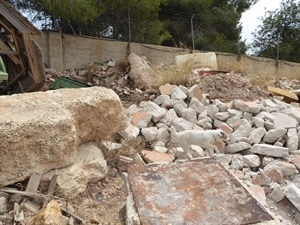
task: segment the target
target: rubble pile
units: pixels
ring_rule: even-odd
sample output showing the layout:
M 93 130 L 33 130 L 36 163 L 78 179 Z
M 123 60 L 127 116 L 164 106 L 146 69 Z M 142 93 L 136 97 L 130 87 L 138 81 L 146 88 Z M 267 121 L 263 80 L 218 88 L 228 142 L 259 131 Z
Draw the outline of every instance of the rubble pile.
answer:
M 142 135 L 151 145 L 153 149 L 142 151 L 142 157 L 146 163 L 157 162 L 170 162 L 176 159 L 185 159 L 186 157 L 182 149 L 173 145 L 170 136 L 170 127 L 174 127 L 178 132 L 186 130 L 206 130 L 220 128 L 227 134 L 230 140 L 226 145 L 222 142 L 215 143 L 220 153 L 216 157 L 227 168 L 248 186 L 266 207 L 273 211 L 276 219 L 281 224 L 299 224 L 300 210 L 299 204 L 300 200 L 300 179 L 299 175 L 300 165 L 300 109 L 298 103 L 291 105 L 273 98 L 249 102 L 236 99 L 228 104 L 217 99 L 211 102 L 203 94 L 197 84 L 189 88 L 182 86 L 171 85 L 167 84 L 160 87 L 160 95 L 153 101 L 144 101 L 137 105 L 132 105 L 127 108 L 127 116 L 131 118 L 131 124 L 120 134 L 126 139 L 132 139 Z M 281 211 L 276 211 L 276 207 L 286 198 L 294 205 L 292 211 L 287 215 L 281 215 Z M 209 157 L 206 150 L 196 146 L 191 146 L 190 151 L 193 158 Z M 140 159 L 135 159 L 134 162 L 140 163 Z M 298 219 L 295 223 L 288 222 Z
M 112 89 L 117 93 L 125 107 L 127 107 L 134 103 L 136 103 L 147 100 L 152 100 L 159 95 L 159 92 L 149 84 L 156 73 L 152 68 L 150 63 L 143 58 L 132 53 L 129 57 L 130 61 L 123 61 L 116 63 L 112 60 L 100 63 L 90 63 L 81 68 L 65 70 L 66 71 L 59 72 L 50 69 L 46 70 L 46 83 L 42 90 L 49 90 L 54 82 L 61 77 L 68 77 L 84 83 L 90 86 L 100 86 Z M 265 91 L 263 87 L 252 85 L 248 78 L 238 73 L 232 72 L 228 73 L 219 71 L 216 74 L 212 75 L 208 73 L 200 74 L 196 74 L 191 71 L 191 75 L 189 83 L 190 85 L 199 84 L 201 90 L 206 94 L 209 99 L 218 99 L 225 102 L 231 101 L 235 99 L 250 101 L 270 96 L 269 92 Z M 173 69 L 168 67 L 169 71 Z
M 112 89 L 104 91 L 98 87 L 76 90 L 62 90 L 11 96 L 15 101 L 5 101 L 6 96 L 2 98 L 1 114 L 7 116 L 2 121 L 2 145 L 6 158 L 2 158 L 0 174 L 0 184 L 2 188 L 0 192 L 0 224 L 47 224 L 104 224 L 109 221 L 113 224 L 122 224 L 131 215 L 123 216 L 125 205 L 135 205 L 134 201 L 126 203 L 123 176 L 129 165 L 186 160 L 187 156 L 171 137 L 171 126 L 178 132 L 189 130 L 203 130 L 222 129 L 229 137 L 228 143 L 218 141 L 214 143 L 220 153 L 213 156 L 247 186 L 265 207 L 272 212 L 278 224 L 300 224 L 300 180 L 299 176 L 300 164 L 300 111 L 298 103 L 288 104 L 273 97 L 258 87 L 252 85 L 247 78 L 232 72 L 192 76 L 189 86 L 165 84 L 154 90 L 147 86 L 154 76 L 151 71 L 151 65 L 143 58 L 132 55 L 130 61 L 116 63 L 111 60 L 101 63 L 91 63 L 79 69 L 71 69 L 61 72 L 47 69 L 46 82 L 43 91 L 51 89 L 52 84 L 61 77 L 67 77 L 92 86 L 100 86 Z M 189 149 L 193 159 L 210 157 L 206 149 L 193 145 Z M 127 145 L 132 140 L 141 140 L 146 143 L 142 151 L 134 146 Z M 111 167 L 108 155 L 113 155 L 118 162 L 119 170 Z M 116 139 L 111 142 L 103 139 L 113 132 L 118 132 Z M 18 99 L 26 104 L 21 105 Z M 126 111 L 124 115 L 122 104 Z M 29 101 L 28 96 L 33 96 Z M 138 220 L 138 215 L 133 217 Z
M 155 90 L 149 88 L 149 83 L 154 75 L 154 71 L 146 60 L 132 53 L 128 59 L 130 61 L 121 61 L 117 63 L 112 60 L 109 60 L 105 62 L 98 62 L 90 63 L 80 68 L 74 69 L 70 69 L 63 71 L 56 71 L 52 69 L 46 69 L 46 82 L 41 91 L 46 91 L 51 89 L 54 82 L 61 77 L 67 77 L 86 84 L 89 86 L 98 86 L 110 88 L 116 92 L 120 98 L 124 106 L 127 106 L 133 103 L 149 99 L 151 95 L 159 93 Z
M 237 73 L 232 72 L 230 73 L 221 73 L 214 75 L 202 75 L 198 81 L 201 90 L 208 95 L 210 99 L 218 99 L 224 102 L 228 102 L 233 100 L 238 99 L 246 101 L 251 101 L 264 98 L 269 96 L 269 93 L 264 90 L 258 86 L 252 85 L 247 77 L 241 75 Z

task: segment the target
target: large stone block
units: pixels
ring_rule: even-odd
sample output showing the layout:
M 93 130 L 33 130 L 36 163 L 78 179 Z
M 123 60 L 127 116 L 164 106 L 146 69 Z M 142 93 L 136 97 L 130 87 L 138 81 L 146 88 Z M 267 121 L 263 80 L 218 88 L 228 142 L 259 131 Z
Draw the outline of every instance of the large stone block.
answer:
M 109 89 L 98 87 L 93 88 L 71 89 L 63 89 L 55 91 L 29 93 L 0 97 L 0 146 L 1 152 L 0 163 L 1 167 L 0 174 L 0 186 L 4 186 L 19 181 L 26 179 L 33 172 L 44 173 L 52 169 L 64 167 L 69 165 L 75 161 L 78 145 L 90 141 L 104 139 L 112 133 L 116 133 L 124 129 L 127 124 L 127 119 L 123 108 L 119 98 L 116 93 Z

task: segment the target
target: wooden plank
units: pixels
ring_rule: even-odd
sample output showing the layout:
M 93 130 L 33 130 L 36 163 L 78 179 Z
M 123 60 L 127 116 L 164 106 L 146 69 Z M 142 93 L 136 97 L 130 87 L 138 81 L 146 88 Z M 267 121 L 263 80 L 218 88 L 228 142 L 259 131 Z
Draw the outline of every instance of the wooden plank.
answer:
M 46 196 L 42 194 L 30 192 L 22 191 L 15 190 L 11 188 L 2 188 L 1 187 L 0 192 L 3 192 L 13 194 L 19 194 L 23 196 L 35 198 L 46 198 Z
M 297 94 L 293 93 L 289 91 L 274 87 L 270 86 L 268 86 L 268 91 L 272 93 L 272 94 L 279 95 L 283 97 L 284 97 L 284 101 L 289 102 L 287 103 L 292 102 L 298 102 L 299 100 Z
M 28 192 L 35 192 L 33 193 L 37 192 L 38 186 L 39 186 L 42 174 L 35 172 L 34 171 L 31 175 L 29 180 L 25 191 Z
M 67 207 L 61 206 L 60 205 L 61 211 L 63 211 L 73 217 L 82 224 L 85 224 L 86 222 L 84 219 L 74 213 L 73 213 L 66 208 Z
M 58 174 L 54 174 L 51 179 L 48 189 L 47 193 L 52 195 L 55 189 L 56 184 L 57 182 Z

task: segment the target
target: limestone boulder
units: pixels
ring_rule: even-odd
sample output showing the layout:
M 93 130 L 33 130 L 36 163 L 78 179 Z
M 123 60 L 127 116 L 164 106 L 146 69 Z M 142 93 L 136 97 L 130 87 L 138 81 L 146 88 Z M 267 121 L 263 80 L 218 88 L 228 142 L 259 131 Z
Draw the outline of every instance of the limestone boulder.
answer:
M 135 82 L 136 86 L 140 88 L 147 88 L 151 87 L 151 84 L 155 76 L 155 72 L 154 71 L 145 58 L 139 56 L 133 53 L 130 53 L 129 57 L 128 55 L 128 60 L 131 66 L 131 71 L 130 69 L 129 75 Z
M 94 183 L 99 181 L 105 177 L 108 171 L 107 164 L 100 149 L 98 148 L 96 144 L 92 142 L 87 143 L 83 144 L 78 147 L 78 153 L 75 162 L 69 166 L 55 171 L 55 173 L 58 173 L 57 185 L 60 192 L 66 199 L 73 199 L 79 195 L 80 193 L 84 192 L 88 183 Z M 44 175 L 46 176 L 50 175 L 51 173 Z
M 116 93 L 109 89 L 98 87 L 91 88 L 71 89 L 63 89 L 54 91 L 30 93 L 7 96 L 0 96 L 0 134 L 0 149 L 1 153 L 0 162 L 1 167 L 0 174 L 0 187 L 26 179 L 33 172 L 44 173 L 50 170 L 67 166 L 74 162 L 77 154 L 77 146 L 85 142 L 104 139 L 111 134 L 119 132 L 126 128 L 127 124 L 127 118 L 119 98 Z
M 58 202 L 54 200 L 51 200 L 46 206 L 45 208 L 44 208 L 35 216 L 33 218 L 29 223 L 29 225 L 61 225 L 62 223 L 62 214 L 60 208 L 60 206 Z

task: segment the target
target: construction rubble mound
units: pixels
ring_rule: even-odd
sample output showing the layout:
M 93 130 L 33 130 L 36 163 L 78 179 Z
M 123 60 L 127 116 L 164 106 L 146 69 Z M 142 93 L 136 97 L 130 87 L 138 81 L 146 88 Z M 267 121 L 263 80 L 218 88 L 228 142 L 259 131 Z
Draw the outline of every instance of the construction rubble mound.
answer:
M 168 200 L 172 199 L 172 190 L 166 190 L 158 183 L 177 172 L 189 177 L 180 191 L 192 191 L 188 187 L 198 184 L 191 178 L 205 174 L 217 184 L 221 186 L 222 173 L 228 175 L 227 186 L 234 182 L 236 190 L 247 190 L 265 214 L 265 218 L 256 216 L 251 224 L 283 224 L 287 225 L 300 224 L 300 112 L 299 103 L 285 103 L 281 98 L 270 95 L 265 88 L 252 85 L 246 77 L 233 72 L 215 74 L 193 75 L 189 86 L 164 84 L 155 89 L 148 86 L 150 80 L 154 77 L 151 65 L 146 63 L 145 59 L 137 60 L 130 59 L 130 63 L 125 61 L 116 63 L 111 60 L 101 63 L 91 63 L 80 69 L 72 69 L 61 72 L 48 69 L 46 75 L 46 83 L 41 92 L 0 97 L 1 128 L 0 213 L 0 224 L 67 224 L 155 224 L 148 221 L 164 221 L 182 224 L 187 221 L 191 224 L 197 224 L 198 215 L 188 214 L 181 215 L 181 211 L 170 211 L 176 216 L 171 220 L 165 218 L 164 212 L 156 213 L 151 210 L 166 206 L 166 202 L 160 200 L 161 196 L 155 197 L 158 192 L 138 192 L 142 186 L 139 182 L 144 181 L 154 188 L 154 181 Z M 211 158 L 207 150 L 192 144 L 189 150 L 190 159 L 171 137 L 172 126 L 178 132 L 190 130 L 211 130 L 220 129 L 228 135 L 228 142 L 217 141 L 213 144 L 220 151 Z M 61 77 L 68 77 L 94 87 L 72 89 L 50 90 L 53 83 Z M 229 216 L 229 207 L 218 213 L 218 220 L 228 224 L 241 224 Z M 204 217 L 213 222 L 214 206 L 208 202 L 197 203 L 209 207 Z M 296 89 L 295 83 L 284 80 L 283 86 L 287 89 Z M 236 204 L 243 202 L 241 192 L 237 191 Z M 138 73 L 149 72 L 147 76 L 137 81 Z M 202 165 L 204 173 L 195 170 L 192 165 Z M 155 199 L 155 204 L 141 205 L 150 199 Z M 220 168 L 220 175 L 211 168 Z M 160 171 L 167 171 L 164 178 Z M 171 210 L 175 210 L 176 206 L 170 205 Z M 212 191 L 223 191 L 215 187 Z M 133 66 L 134 61 L 140 66 Z M 132 74 L 133 67 L 137 70 Z M 188 192 L 184 197 L 189 198 Z

